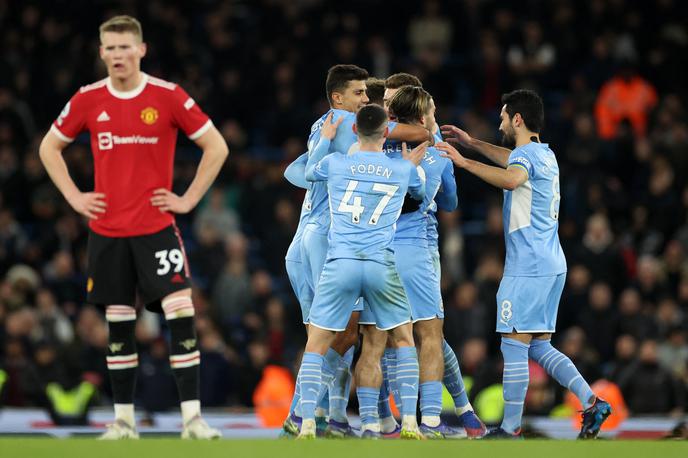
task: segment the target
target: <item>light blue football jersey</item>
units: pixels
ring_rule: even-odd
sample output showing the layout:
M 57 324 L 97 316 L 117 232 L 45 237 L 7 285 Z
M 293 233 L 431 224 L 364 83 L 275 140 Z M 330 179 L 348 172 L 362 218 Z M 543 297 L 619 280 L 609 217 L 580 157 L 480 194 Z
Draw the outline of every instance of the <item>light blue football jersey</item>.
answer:
M 330 142 L 330 146 L 326 154 L 336 151 L 347 153 L 351 145 L 357 142 L 357 136 L 353 131 L 352 127 L 355 122 L 355 114 L 342 110 L 331 109 L 327 112 L 312 125 L 311 130 L 307 144 L 310 158 L 314 155 L 316 146 L 321 138 L 321 129 L 329 113 L 333 113 L 333 122 L 343 116 L 343 120 L 338 128 L 335 138 Z M 323 182 L 313 182 L 310 187 L 307 205 L 310 210 L 309 215 L 306 220 L 306 224 L 311 224 L 311 230 L 324 234 L 329 230 L 330 222 L 329 208 L 327 196 L 327 184 Z M 313 158 L 317 161 L 321 158 Z
M 424 245 L 428 245 L 428 212 L 436 212 L 436 206 L 434 199 L 443 182 L 443 173 L 446 168 L 450 168 L 453 177 L 453 167 L 451 161 L 447 158 L 441 157 L 439 151 L 432 147 L 428 147 L 424 158 L 420 164 L 426 180 L 426 191 L 425 196 L 417 211 L 401 214 L 398 221 L 395 239 L 395 243 L 420 243 Z M 385 148 L 388 157 L 398 160 L 402 159 L 401 144 L 396 142 L 387 142 Z
M 317 162 L 326 154 L 337 152 L 346 154 L 357 150 L 358 139 L 353 130 L 357 114 L 339 109 L 331 109 L 315 122 L 312 126 L 308 141 L 309 159 L 308 165 L 312 165 L 312 161 Z M 311 210 L 306 222 L 310 225 L 310 230 L 323 234 L 328 232 L 330 224 L 330 216 L 327 195 L 327 185 L 322 182 L 313 182 L 310 189 L 308 205 Z M 325 154 L 315 154 L 317 146 L 320 140 L 322 126 L 331 111 L 333 115 L 332 122 L 336 122 L 339 118 L 343 118 L 342 123 L 338 126 L 336 135 L 331 141 Z M 387 126 L 390 132 L 395 128 L 396 123 L 390 121 Z
M 428 245 L 434 248 L 438 248 L 438 221 L 436 217 L 436 213 L 437 209 L 448 211 L 453 211 L 457 208 L 458 202 L 456 179 L 454 173 L 454 165 L 449 159 L 442 172 L 441 179 L 441 187 L 435 197 L 435 207 L 428 210 L 428 227 L 427 231 L 428 237 Z
M 437 249 L 439 236 L 438 231 L 438 221 L 436 215 L 437 209 L 448 211 L 454 211 L 458 204 L 457 189 L 453 163 L 449 160 L 442 174 L 442 183 L 440 189 L 435 198 L 436 207 L 428 210 L 428 226 L 427 230 L 428 242 L 429 247 Z M 435 143 L 444 142 L 439 128 L 434 134 Z
M 310 190 L 309 192 L 310 183 L 306 182 L 306 194 L 302 203 L 298 226 L 292 241 L 284 258 L 289 261 L 301 262 L 301 251 L 300 247 L 303 231 L 305 227 L 307 218 L 310 212 L 309 197 Z M 296 180 L 300 185 L 305 179 L 305 167 L 307 162 L 302 154 L 291 164 L 295 166 L 289 168 L 301 170 L 301 177 L 293 176 L 287 176 L 288 172 L 285 170 L 285 177 L 294 185 Z
M 513 191 L 504 190 L 503 218 L 506 247 L 505 276 L 549 276 L 561 274 L 567 271 L 566 260 L 558 236 L 558 219 L 560 204 L 559 168 L 555 155 L 547 144 L 532 142 L 512 150 L 507 165 L 520 167 L 528 173 L 528 180 Z
M 306 178 L 311 181 L 327 181 L 332 222 L 329 237 L 328 260 L 341 258 L 365 260 L 371 260 L 384 263 L 394 263 L 394 256 L 390 246 L 394 237 L 395 228 L 407 190 L 416 199 L 421 200 L 425 195 L 425 183 L 418 173 L 416 167 L 409 161 L 390 158 L 380 152 L 360 151 L 349 155 L 337 153 L 329 155 L 320 161 L 316 167 L 307 169 Z
M 303 233 L 306 223 L 307 218 L 310 213 L 310 209 L 307 204 L 308 202 L 308 193 L 311 191 L 307 191 L 302 204 L 298 226 L 294 236 L 285 256 L 285 259 L 289 261 L 301 262 L 301 249 L 300 247 Z

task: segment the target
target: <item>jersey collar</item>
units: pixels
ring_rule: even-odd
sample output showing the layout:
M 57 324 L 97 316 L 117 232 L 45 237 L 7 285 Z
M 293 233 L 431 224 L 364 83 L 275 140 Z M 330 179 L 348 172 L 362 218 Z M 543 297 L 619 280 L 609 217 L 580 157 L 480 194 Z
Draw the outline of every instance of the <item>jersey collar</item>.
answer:
M 141 72 L 142 78 L 140 84 L 135 88 L 129 91 L 119 91 L 114 88 L 110 77 L 108 77 L 106 82 L 107 88 L 111 95 L 117 98 L 122 99 L 133 99 L 141 93 L 145 87 L 148 81 L 149 76 L 145 73 Z

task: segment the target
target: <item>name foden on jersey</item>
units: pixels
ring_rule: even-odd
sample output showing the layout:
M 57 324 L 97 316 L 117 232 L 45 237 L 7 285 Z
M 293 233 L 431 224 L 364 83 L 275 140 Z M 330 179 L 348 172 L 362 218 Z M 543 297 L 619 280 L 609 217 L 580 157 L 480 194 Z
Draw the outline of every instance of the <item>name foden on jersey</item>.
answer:
M 388 168 L 380 165 L 368 164 L 357 164 L 350 167 L 351 172 L 353 175 L 360 174 L 366 174 L 380 176 L 390 179 L 393 171 Z

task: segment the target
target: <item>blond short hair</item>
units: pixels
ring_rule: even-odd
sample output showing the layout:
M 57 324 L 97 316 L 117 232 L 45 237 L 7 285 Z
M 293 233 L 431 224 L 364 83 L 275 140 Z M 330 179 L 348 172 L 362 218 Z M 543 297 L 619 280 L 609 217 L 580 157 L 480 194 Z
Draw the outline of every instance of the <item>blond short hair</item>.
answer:
M 100 38 L 102 42 L 103 33 L 107 32 L 124 33 L 128 32 L 133 34 L 141 42 L 143 41 L 142 28 L 141 23 L 134 17 L 126 15 L 118 15 L 120 16 L 115 16 L 102 23 L 99 28 Z
M 390 115 L 394 115 L 399 122 L 408 123 L 414 123 L 421 119 L 428 113 L 431 108 L 431 95 L 420 86 L 409 86 L 407 85 L 400 88 L 394 95 L 388 103 Z

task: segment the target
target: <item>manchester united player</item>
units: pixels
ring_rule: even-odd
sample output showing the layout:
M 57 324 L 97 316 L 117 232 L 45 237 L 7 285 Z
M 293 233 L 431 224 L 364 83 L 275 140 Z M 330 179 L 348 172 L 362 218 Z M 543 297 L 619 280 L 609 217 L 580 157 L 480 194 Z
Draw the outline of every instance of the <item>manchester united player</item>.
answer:
M 135 428 L 133 401 L 138 360 L 134 333 L 136 320 L 135 299 L 136 293 L 148 309 L 164 313 L 171 333 L 170 361 L 180 394 L 183 425 L 182 438 L 210 439 L 220 437 L 220 432 L 208 426 L 200 415 L 199 386 L 199 355 L 194 326 L 194 307 L 192 302 L 188 267 L 181 238 L 175 224 L 174 213 L 189 213 L 214 181 L 228 154 L 227 145 L 208 117 L 181 87 L 140 72 L 140 61 L 147 54 L 140 23 L 130 16 L 117 16 L 100 25 L 100 56 L 107 68 L 108 78 L 83 87 L 71 98 L 44 138 L 40 147 L 40 157 L 51 178 L 74 210 L 88 218 L 90 228 L 88 248 L 88 302 L 104 307 L 110 332 L 107 362 L 113 390 L 115 421 L 100 438 L 105 439 L 139 438 Z M 82 131 L 90 132 L 95 171 L 95 191 L 81 192 L 70 177 L 61 151 Z M 171 193 L 175 145 L 179 128 L 202 149 L 203 153 L 195 178 L 182 196 Z

